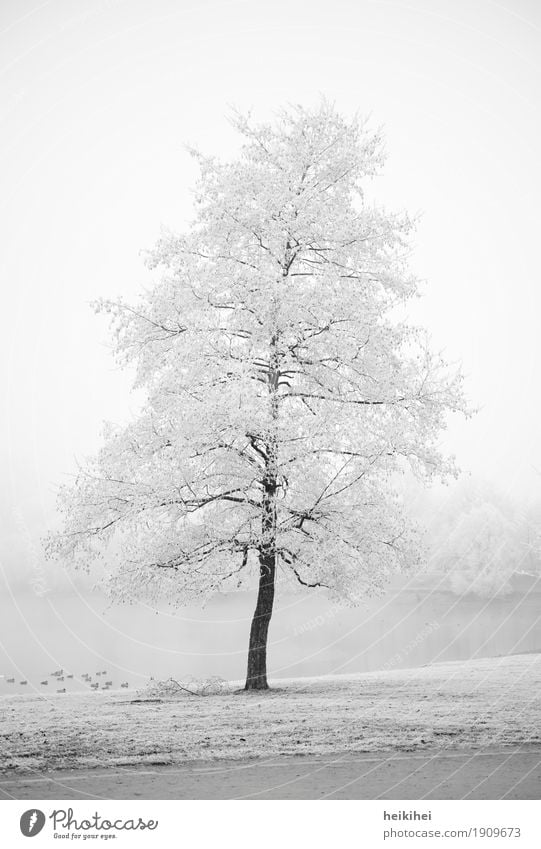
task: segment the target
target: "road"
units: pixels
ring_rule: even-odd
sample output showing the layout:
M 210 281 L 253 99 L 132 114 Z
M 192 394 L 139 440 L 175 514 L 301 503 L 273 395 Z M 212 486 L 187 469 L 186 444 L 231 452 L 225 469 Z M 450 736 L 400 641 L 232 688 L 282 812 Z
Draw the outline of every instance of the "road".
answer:
M 53 771 L 46 775 L 4 776 L 0 779 L 0 798 L 9 799 L 208 799 L 482 799 L 539 799 L 541 795 L 541 746 L 516 749 L 448 750 L 419 753 L 343 754 L 334 756 L 280 757 L 239 761 L 194 762 L 175 766 L 144 766 L 106 769 Z

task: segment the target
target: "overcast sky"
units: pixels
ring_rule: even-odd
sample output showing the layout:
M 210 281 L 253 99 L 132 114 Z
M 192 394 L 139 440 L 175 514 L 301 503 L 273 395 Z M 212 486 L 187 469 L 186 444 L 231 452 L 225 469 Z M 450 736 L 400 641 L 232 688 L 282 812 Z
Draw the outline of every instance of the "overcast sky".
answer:
M 37 538 L 54 517 L 54 487 L 99 445 L 102 420 L 124 421 L 136 404 L 129 397 L 127 376 L 117 370 L 107 348 L 105 326 L 87 304 L 98 296 L 135 296 L 147 279 L 139 251 L 152 245 L 162 225 L 181 230 L 190 212 L 195 166 L 183 147 L 186 142 L 218 155 L 234 155 L 238 142 L 226 119 L 230 107 L 249 108 L 262 120 L 287 101 L 313 105 L 324 94 L 345 113 L 371 114 L 372 125 L 385 127 L 389 163 L 372 192 L 389 206 L 422 213 L 412 265 L 426 281 L 424 302 L 414 312 L 432 331 L 435 346 L 463 363 L 469 396 L 481 410 L 473 421 L 453 423 L 445 440 L 463 468 L 518 497 L 541 489 L 541 439 L 539 201 L 541 194 L 541 163 L 539 137 L 541 6 L 532 0 L 375 0 L 251 0 L 210 2 L 181 0 L 3 0 L 0 7 L 0 122 L 2 314 L 1 355 L 3 412 L 0 423 L 0 453 L 3 472 L 4 557 L 8 565 L 20 545 L 22 524 Z

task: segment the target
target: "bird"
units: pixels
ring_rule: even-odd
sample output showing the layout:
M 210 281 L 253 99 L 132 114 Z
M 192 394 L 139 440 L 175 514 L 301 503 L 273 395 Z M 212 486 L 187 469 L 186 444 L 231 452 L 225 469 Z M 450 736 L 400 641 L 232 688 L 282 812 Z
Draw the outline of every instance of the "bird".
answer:
M 74 675 L 72 674 L 68 674 L 66 677 L 69 679 L 73 679 L 74 677 Z
M 66 693 L 66 688 L 61 688 L 63 689 L 59 689 L 58 688 L 57 693 Z
M 121 688 L 128 688 L 129 685 L 128 682 L 121 683 Z
M 48 685 L 48 681 L 46 680 L 45 680 L 41 682 L 40 681 L 41 685 Z
M 22 680 L 24 681 L 20 681 L 20 685 L 27 685 L 28 683 L 28 681 L 26 680 Z
M 58 679 L 56 680 L 60 681 L 64 681 L 64 676 L 58 676 Z
M 97 682 L 95 683 L 93 683 L 90 685 L 92 689 L 97 690 L 99 687 L 99 683 Z
M 106 681 L 105 684 L 107 686 L 112 686 L 113 682 L 111 681 Z
M 7 678 L 7 683 L 15 683 L 15 679 L 13 678 L 9 678 L 8 680 Z

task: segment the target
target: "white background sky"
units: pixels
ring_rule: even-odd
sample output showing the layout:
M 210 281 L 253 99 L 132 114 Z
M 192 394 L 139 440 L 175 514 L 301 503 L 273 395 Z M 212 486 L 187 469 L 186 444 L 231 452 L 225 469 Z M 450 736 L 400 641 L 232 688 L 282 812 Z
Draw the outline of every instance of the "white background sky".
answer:
M 84 456 L 98 448 L 102 419 L 125 420 L 130 409 L 128 376 L 117 370 L 107 349 L 104 323 L 87 305 L 95 297 L 134 296 L 147 279 L 139 250 L 151 246 L 163 225 L 180 230 L 190 213 L 194 165 L 183 146 L 186 141 L 215 154 L 233 155 L 238 142 L 226 119 L 229 107 L 250 108 L 263 120 L 286 101 L 315 105 L 320 93 L 335 101 L 341 112 L 371 114 L 373 124 L 385 127 L 389 160 L 373 190 L 388 206 L 422 213 L 413 266 L 426 281 L 426 299 L 415 311 L 432 332 L 435 346 L 463 362 L 470 398 L 482 409 L 472 422 L 453 423 L 445 440 L 463 467 L 519 498 L 541 489 L 541 439 L 539 201 L 541 196 L 540 97 L 541 5 L 531 0 L 332 0 L 240 0 L 213 2 L 180 0 L 2 0 L 0 7 L 0 125 L 2 317 L 0 360 L 3 409 L 0 425 L 4 557 L 9 565 L 20 542 L 21 521 L 36 540 L 54 518 L 54 489 Z

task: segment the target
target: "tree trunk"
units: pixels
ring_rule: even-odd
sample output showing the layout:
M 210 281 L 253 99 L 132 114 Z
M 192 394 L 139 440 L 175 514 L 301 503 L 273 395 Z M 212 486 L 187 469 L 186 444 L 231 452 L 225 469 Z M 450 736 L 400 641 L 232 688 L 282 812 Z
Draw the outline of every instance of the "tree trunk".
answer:
M 277 347 L 277 337 L 276 332 L 271 339 L 268 372 L 268 383 L 270 402 L 270 415 L 272 426 L 263 454 L 265 460 L 262 484 L 263 490 L 261 520 L 261 539 L 259 551 L 259 560 L 260 572 L 258 596 L 250 633 L 247 674 L 245 690 L 268 690 L 266 662 L 268 631 L 273 608 L 275 584 L 277 536 L 277 514 L 276 495 L 278 486 L 277 469 L 277 452 L 276 424 L 278 419 L 278 391 L 280 374 Z
M 262 531 L 259 552 L 259 563 L 260 571 L 258 596 L 250 633 L 247 674 L 245 690 L 268 689 L 266 661 L 268 631 L 273 609 L 275 585 L 277 533 L 277 514 L 276 497 L 277 485 L 276 462 L 276 440 L 271 440 L 266 448 L 265 471 L 263 486 L 261 529 Z
M 268 689 L 266 661 L 268 629 L 272 614 L 274 597 L 275 567 L 275 554 L 260 553 L 260 575 L 257 601 L 250 632 L 247 673 L 245 690 L 255 690 Z

